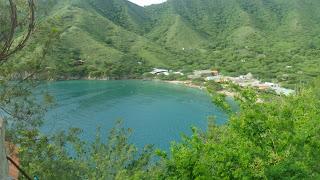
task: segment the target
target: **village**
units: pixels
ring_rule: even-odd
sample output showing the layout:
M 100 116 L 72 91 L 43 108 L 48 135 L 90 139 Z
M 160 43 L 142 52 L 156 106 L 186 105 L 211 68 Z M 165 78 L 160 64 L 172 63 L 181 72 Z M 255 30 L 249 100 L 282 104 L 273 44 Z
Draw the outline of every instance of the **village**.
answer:
M 221 73 L 217 70 L 196 70 L 192 72 L 194 73 L 187 76 L 189 80 L 200 79 L 202 79 L 206 81 L 214 81 L 214 82 L 222 84 L 227 82 L 231 82 L 242 87 L 250 87 L 255 88 L 261 91 L 266 91 L 271 90 L 277 93 L 275 94 L 288 96 L 295 93 L 295 91 L 294 90 L 281 87 L 280 84 L 269 82 L 263 82 L 257 79 L 250 73 L 246 75 L 241 75 L 237 77 L 226 76 L 219 74 Z M 168 76 L 171 74 L 185 75 L 182 72 L 178 71 L 176 72 L 164 69 L 162 69 L 154 68 L 150 73 L 154 75 L 163 75 Z M 184 84 L 188 83 L 190 86 L 194 86 L 189 82 L 185 82 Z

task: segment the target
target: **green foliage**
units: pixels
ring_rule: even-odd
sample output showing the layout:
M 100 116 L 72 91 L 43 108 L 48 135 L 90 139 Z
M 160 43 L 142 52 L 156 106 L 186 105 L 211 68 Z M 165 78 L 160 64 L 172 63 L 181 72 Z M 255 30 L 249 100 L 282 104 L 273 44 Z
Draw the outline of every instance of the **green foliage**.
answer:
M 281 179 L 285 178 L 294 179 L 316 179 L 320 177 L 319 164 L 320 144 L 318 140 L 320 127 L 319 124 L 319 94 L 317 89 L 309 89 L 299 92 L 298 96 L 284 97 L 280 99 L 275 99 L 271 102 L 259 103 L 254 101 L 255 95 L 246 91 L 242 92 L 244 98 L 241 105 L 241 109 L 239 113 L 232 116 L 228 124 L 220 127 L 210 123 L 207 132 L 199 132 L 195 131 L 192 137 L 186 139 L 181 143 L 172 146 L 169 158 L 165 158 L 166 164 L 166 178 L 171 179 Z
M 67 133 L 63 132 L 50 136 L 43 136 L 36 130 L 31 131 L 23 130 L 15 133 L 19 134 L 17 142 L 20 146 L 19 151 L 19 155 L 22 167 L 25 167 L 30 174 L 38 176 L 41 179 L 64 179 L 68 180 L 75 179 L 145 179 L 152 177 L 151 166 L 151 159 L 153 156 L 153 150 L 152 146 L 146 146 L 142 151 L 138 151 L 134 145 L 128 143 L 128 138 L 130 134 L 130 130 L 124 129 L 119 121 L 116 126 L 111 130 L 108 139 L 104 140 L 98 133 L 95 141 L 91 144 L 82 141 L 78 138 L 81 131 L 78 129 L 72 129 Z
M 200 86 L 204 85 L 205 81 L 203 78 L 195 78 L 197 79 L 192 79 L 192 83 L 196 85 L 202 85 Z
M 223 88 L 222 84 L 218 83 L 214 81 L 209 81 L 206 83 L 206 87 L 209 92 L 209 93 L 213 93 L 214 92 L 223 90 Z

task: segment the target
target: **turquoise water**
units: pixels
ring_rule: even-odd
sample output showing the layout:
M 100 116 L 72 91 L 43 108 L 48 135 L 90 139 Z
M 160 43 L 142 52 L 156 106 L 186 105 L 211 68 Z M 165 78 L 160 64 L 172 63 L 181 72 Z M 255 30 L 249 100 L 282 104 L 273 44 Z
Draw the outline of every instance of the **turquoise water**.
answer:
M 92 141 L 95 137 L 97 128 L 100 127 L 105 134 L 114 126 L 117 119 L 122 119 L 126 128 L 133 128 L 133 134 L 130 139 L 130 141 L 140 147 L 146 144 L 154 144 L 156 148 L 168 149 L 171 141 L 179 141 L 182 133 L 189 135 L 191 132 L 190 127 L 195 126 L 205 130 L 207 123 L 208 116 L 215 116 L 220 124 L 225 122 L 228 116 L 212 104 L 207 94 L 199 89 L 189 88 L 180 85 L 176 85 L 159 82 L 131 80 L 129 81 L 67 81 L 48 83 L 45 88 L 55 97 L 57 105 L 46 114 L 46 120 L 42 130 L 46 133 L 52 133 L 58 130 L 66 130 L 71 127 L 80 128 L 84 130 L 82 137 L 88 141 Z

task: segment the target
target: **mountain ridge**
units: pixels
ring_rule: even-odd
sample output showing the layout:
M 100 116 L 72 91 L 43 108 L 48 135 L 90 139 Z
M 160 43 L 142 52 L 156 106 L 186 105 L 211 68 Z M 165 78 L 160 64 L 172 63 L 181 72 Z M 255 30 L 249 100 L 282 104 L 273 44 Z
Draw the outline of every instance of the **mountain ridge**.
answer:
M 218 0 L 169 0 L 161 4 L 141 7 L 125 0 L 70 0 L 66 1 L 56 0 L 38 1 L 39 11 L 39 32 L 31 43 L 32 48 L 24 52 L 26 56 L 30 56 L 29 52 L 42 46 L 47 34 L 53 29 L 63 32 L 59 34 L 54 43 L 52 48 L 55 52 L 48 56 L 50 66 L 62 66 L 58 63 L 63 62 L 65 71 L 72 69 L 74 75 L 81 69 L 78 73 L 84 75 L 95 75 L 115 76 L 110 72 L 118 66 L 122 67 L 133 63 L 135 68 L 140 69 L 135 76 L 154 67 L 162 67 L 190 72 L 195 69 L 219 68 L 223 73 L 233 75 L 250 72 L 262 79 L 281 81 L 290 84 L 297 82 L 301 77 L 305 82 L 320 72 L 308 64 L 320 64 L 320 55 L 317 55 L 320 49 L 320 2 L 305 0 L 230 0 L 226 1 Z M 74 59 L 84 59 L 87 63 L 82 67 L 73 67 Z M 131 73 L 132 69 L 128 69 L 120 76 Z M 288 66 L 294 66 L 293 69 L 284 69 Z M 66 72 L 57 72 L 57 74 L 69 74 Z M 293 72 L 304 72 L 299 75 Z M 143 67 L 138 66 L 142 61 Z M 71 32 L 67 31 L 72 26 Z

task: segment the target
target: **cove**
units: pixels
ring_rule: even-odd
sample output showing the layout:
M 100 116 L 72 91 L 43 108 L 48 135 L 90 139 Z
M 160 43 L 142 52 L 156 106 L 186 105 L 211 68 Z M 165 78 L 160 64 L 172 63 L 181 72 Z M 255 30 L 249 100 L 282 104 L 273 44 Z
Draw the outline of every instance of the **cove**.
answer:
M 103 137 L 106 137 L 107 133 L 115 124 L 116 120 L 120 119 L 124 121 L 124 126 L 134 131 L 129 140 L 140 148 L 147 144 L 154 144 L 156 148 L 168 150 L 171 141 L 179 141 L 182 134 L 190 135 L 192 125 L 205 130 L 207 125 L 207 120 L 209 116 L 215 116 L 218 124 L 226 123 L 227 115 L 212 103 L 208 94 L 201 90 L 188 87 L 160 82 L 134 80 L 112 81 L 91 81 L 79 80 L 77 81 L 71 81 L 49 82 L 43 87 L 54 97 L 56 105 L 46 113 L 45 120 L 42 131 L 47 134 L 53 133 L 60 130 L 66 130 L 70 128 L 81 128 L 83 132 L 82 138 L 87 141 L 93 141 L 96 135 L 97 129 L 100 127 Z

